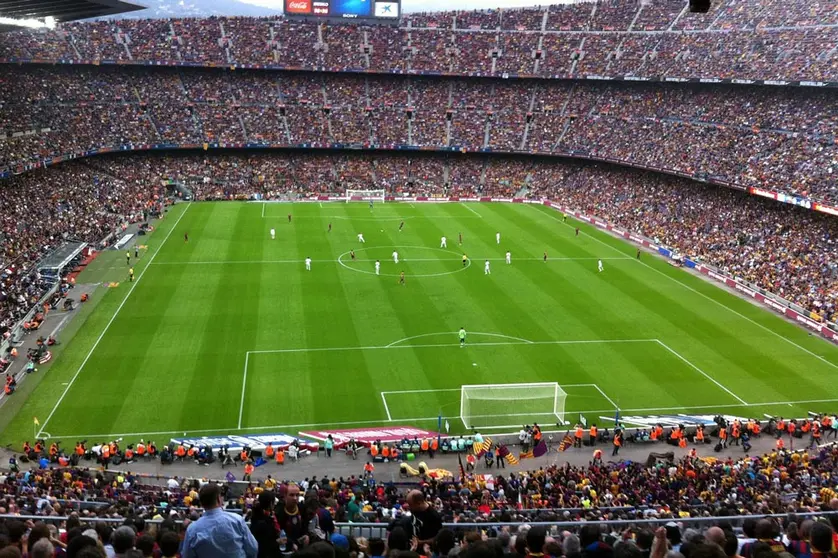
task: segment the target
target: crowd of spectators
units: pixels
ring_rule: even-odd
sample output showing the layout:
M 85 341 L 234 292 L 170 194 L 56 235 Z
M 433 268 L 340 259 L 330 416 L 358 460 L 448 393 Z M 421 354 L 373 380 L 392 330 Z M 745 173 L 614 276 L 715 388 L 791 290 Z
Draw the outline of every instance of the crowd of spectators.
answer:
M 833 177 L 838 167 L 838 145 L 835 140 L 838 110 L 835 96 L 824 90 L 673 84 L 539 82 L 535 87 L 523 82 L 404 76 L 366 76 L 161 68 L 63 68 L 7 67 L 0 70 L 0 81 L 16 85 L 0 89 L 0 107 L 12 117 L 0 125 L 7 134 L 21 134 L 0 139 L 0 169 L 20 170 L 26 165 L 100 148 L 138 148 L 156 144 L 181 145 L 269 143 L 273 146 L 364 147 L 572 154 L 623 161 L 635 166 L 660 168 L 726 184 L 767 189 L 832 204 L 838 203 L 838 188 Z
M 50 285 L 40 275 L 34 265 L 39 259 L 68 240 L 96 243 L 120 229 L 123 224 L 141 220 L 151 204 L 163 194 L 162 188 L 143 180 L 135 181 L 116 177 L 108 171 L 81 164 L 69 164 L 6 180 L 0 186 L 0 335 L 4 334 L 31 310 Z
M 297 550 L 304 557 L 308 546 L 328 541 L 329 557 L 361 552 L 373 556 L 451 556 L 468 555 L 482 544 L 492 544 L 491 553 L 477 556 L 531 556 L 607 558 L 619 556 L 669 556 L 767 557 L 787 551 L 795 558 L 834 555 L 835 528 L 838 524 L 835 470 L 838 451 L 835 446 L 799 452 L 778 450 L 760 455 L 718 459 L 690 454 L 678 459 L 664 457 L 644 463 L 604 461 L 596 456 L 586 465 L 551 465 L 534 470 L 486 475 L 478 471 L 441 478 L 421 477 L 414 482 L 382 483 L 363 477 L 275 479 L 269 474 L 235 489 L 206 480 L 170 478 L 165 484 L 152 483 L 130 473 L 93 471 L 78 468 L 38 469 L 0 475 L 0 514 L 43 516 L 43 521 L 7 520 L 0 524 L 0 552 L 9 545 L 31 556 L 53 556 L 34 552 L 39 540 L 46 539 L 60 556 L 215 556 L 207 546 L 240 545 L 241 555 L 228 548 L 225 555 L 277 557 Z M 386 540 L 348 537 L 336 528 L 335 522 L 365 522 L 386 524 Z M 662 531 L 631 521 L 656 519 L 666 524 Z M 563 529 L 528 526 L 533 522 L 564 523 Z M 484 523 L 482 532 L 471 527 L 447 527 L 443 524 Z M 99 554 L 78 554 L 80 545 L 98 547 Z M 781 520 L 747 517 L 761 514 L 786 514 Z M 109 518 L 116 523 L 90 523 L 92 518 Z M 690 523 L 692 518 L 711 518 L 710 522 Z M 594 525 L 589 520 L 611 520 L 610 524 Z M 499 528 L 492 521 L 519 525 Z M 711 554 L 702 545 L 719 545 Z M 212 530 L 224 531 L 221 537 L 213 537 Z
M 325 24 L 281 18 L 223 18 L 156 20 L 133 19 L 66 24 L 51 32 L 27 31 L 0 34 L 0 58 L 75 61 L 159 62 L 225 65 L 269 65 L 316 70 L 395 72 L 414 71 L 468 73 L 499 76 L 507 74 L 571 77 L 590 75 L 617 75 L 836 81 L 835 52 L 838 17 L 829 2 L 738 0 L 713 1 L 710 14 L 689 13 L 686 0 L 639 1 L 603 0 L 529 8 L 405 14 L 398 27 L 355 24 Z

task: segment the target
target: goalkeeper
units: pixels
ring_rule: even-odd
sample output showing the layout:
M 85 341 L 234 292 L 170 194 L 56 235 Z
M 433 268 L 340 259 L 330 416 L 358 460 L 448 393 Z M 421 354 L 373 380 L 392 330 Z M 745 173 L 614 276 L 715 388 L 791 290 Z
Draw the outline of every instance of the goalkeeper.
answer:
M 466 338 L 466 331 L 465 329 L 461 327 L 458 334 L 459 336 L 460 345 L 461 349 L 465 344 Z

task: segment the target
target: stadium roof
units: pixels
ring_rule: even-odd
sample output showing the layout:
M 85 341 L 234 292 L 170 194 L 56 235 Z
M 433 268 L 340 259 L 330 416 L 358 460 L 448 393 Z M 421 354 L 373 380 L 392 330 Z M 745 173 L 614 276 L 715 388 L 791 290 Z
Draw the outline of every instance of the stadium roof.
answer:
M 117 14 L 144 9 L 146 7 L 117 0 L 0 0 L 0 18 L 10 18 L 18 20 L 43 20 L 48 17 L 53 17 L 57 23 Z M 19 26 L 4 21 L 0 26 L 0 32 L 7 31 L 19 28 Z

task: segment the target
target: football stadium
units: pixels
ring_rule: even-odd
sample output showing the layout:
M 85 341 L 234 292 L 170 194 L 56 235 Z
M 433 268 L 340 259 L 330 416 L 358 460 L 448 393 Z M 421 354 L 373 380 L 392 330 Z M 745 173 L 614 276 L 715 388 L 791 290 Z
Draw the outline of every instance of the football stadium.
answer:
M 0 371 L 5 379 L 0 401 L 0 556 L 25 556 L 381 556 L 505 555 L 600 558 L 626 553 L 663 558 L 835 555 L 838 538 L 838 386 L 838 220 L 838 10 L 833 2 L 754 0 L 599 0 L 526 7 L 442 11 L 422 3 L 288 0 L 276 14 L 180 2 L 180 13 L 113 0 L 38 0 L 28 5 L 0 0 Z

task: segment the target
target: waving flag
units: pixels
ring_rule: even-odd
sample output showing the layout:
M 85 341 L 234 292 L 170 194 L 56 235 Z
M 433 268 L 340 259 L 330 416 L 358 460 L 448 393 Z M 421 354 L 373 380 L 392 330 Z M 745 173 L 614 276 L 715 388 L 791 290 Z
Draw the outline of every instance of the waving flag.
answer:
M 476 440 L 473 445 L 473 449 L 474 453 L 477 458 L 481 458 L 485 453 L 491 449 L 493 443 L 491 439 L 487 437 L 480 442 Z
M 519 461 L 509 450 L 504 444 L 498 448 L 498 454 L 499 458 L 503 458 L 511 465 L 518 465 Z
M 566 434 L 563 439 L 559 446 L 559 451 L 564 452 L 572 446 L 574 442 L 572 437 L 568 434 Z
M 548 453 L 548 449 L 546 440 L 542 439 L 532 450 L 534 458 L 540 457 Z

